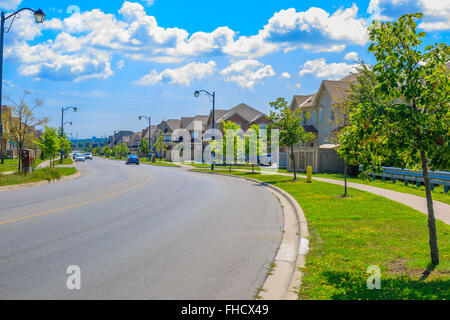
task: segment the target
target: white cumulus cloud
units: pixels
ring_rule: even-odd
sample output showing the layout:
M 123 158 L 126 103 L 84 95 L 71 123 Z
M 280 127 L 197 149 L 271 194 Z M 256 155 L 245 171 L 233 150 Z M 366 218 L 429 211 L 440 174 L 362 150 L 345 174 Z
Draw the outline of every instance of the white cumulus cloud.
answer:
M 272 77 L 276 75 L 271 65 L 265 65 L 258 61 L 254 59 L 247 59 L 245 60 L 235 60 L 226 68 L 221 71 L 221 74 L 226 76 L 225 81 L 231 82 L 235 82 L 243 88 L 252 89 L 256 84 L 261 83 L 264 78 Z
M 172 69 L 168 68 L 162 71 L 163 72 L 158 72 L 154 69 L 148 74 L 144 76 L 139 80 L 135 81 L 135 84 L 142 85 L 154 85 L 160 82 L 164 82 L 172 84 L 178 84 L 183 85 L 190 86 L 191 81 L 203 79 L 205 77 L 214 73 L 216 64 L 214 61 L 210 61 L 206 63 L 193 62 L 179 68 Z
M 344 63 L 333 63 L 327 64 L 325 59 L 319 57 L 319 59 L 307 61 L 299 72 L 299 76 L 303 76 L 309 74 L 313 74 L 317 78 L 335 80 L 342 78 L 356 71 L 358 64 L 351 65 Z

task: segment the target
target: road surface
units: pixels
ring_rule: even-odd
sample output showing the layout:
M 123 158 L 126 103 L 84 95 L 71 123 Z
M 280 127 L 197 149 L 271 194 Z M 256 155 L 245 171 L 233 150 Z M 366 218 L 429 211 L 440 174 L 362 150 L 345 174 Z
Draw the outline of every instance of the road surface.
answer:
M 0 192 L 0 299 L 252 299 L 264 279 L 269 264 L 273 259 L 281 240 L 283 224 L 282 210 L 277 200 L 262 187 L 232 178 L 192 173 L 180 168 L 151 167 L 146 165 L 126 167 L 123 162 L 99 159 L 76 164 L 83 175 L 75 180 L 26 189 Z M 73 280 L 76 275 L 67 273 L 68 266 L 79 266 L 81 290 L 68 290 L 67 279 Z

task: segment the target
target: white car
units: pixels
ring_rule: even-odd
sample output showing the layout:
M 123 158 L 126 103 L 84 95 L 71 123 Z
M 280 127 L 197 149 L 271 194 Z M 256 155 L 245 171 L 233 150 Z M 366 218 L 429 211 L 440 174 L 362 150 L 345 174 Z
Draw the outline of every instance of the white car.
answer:
M 93 160 L 93 158 L 92 153 L 85 153 L 84 156 L 86 160 Z
M 77 162 L 85 162 L 86 160 L 85 156 L 81 154 L 77 154 L 75 157 L 74 161 Z

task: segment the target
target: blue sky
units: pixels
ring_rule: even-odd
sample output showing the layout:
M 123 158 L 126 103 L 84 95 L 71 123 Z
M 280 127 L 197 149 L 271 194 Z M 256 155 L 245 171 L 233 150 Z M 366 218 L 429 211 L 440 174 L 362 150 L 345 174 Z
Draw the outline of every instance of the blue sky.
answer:
M 48 15 L 44 25 L 35 25 L 30 14 L 22 14 L 5 37 L 4 94 L 10 94 L 13 99 L 20 100 L 23 90 L 30 90 L 34 97 L 44 99 L 45 103 L 38 115 L 51 117 L 50 125 L 59 126 L 61 106 L 76 105 L 80 112 L 66 114 L 67 121 L 73 121 L 73 126 L 65 130 L 81 137 L 110 135 L 114 130 L 141 130 L 146 124 L 137 120 L 140 114 L 151 115 L 155 123 L 165 119 L 209 113 L 210 103 L 207 97 L 194 98 L 193 91 L 199 88 L 217 92 L 217 108 L 227 109 L 243 102 L 264 112 L 269 112 L 269 102 L 279 97 L 291 99 L 294 94 L 315 93 L 322 79 L 339 79 L 353 71 L 359 58 L 371 63 L 373 59 L 367 52 L 368 43 L 367 27 L 373 19 L 391 20 L 408 11 L 420 11 L 426 15 L 418 28 L 428 32 L 425 43 L 448 42 L 450 23 L 450 2 L 431 0 L 310 1 L 202 1 L 163 0 L 145 1 L 72 1 L 0 0 L 0 8 L 8 12 L 22 7 L 41 8 Z

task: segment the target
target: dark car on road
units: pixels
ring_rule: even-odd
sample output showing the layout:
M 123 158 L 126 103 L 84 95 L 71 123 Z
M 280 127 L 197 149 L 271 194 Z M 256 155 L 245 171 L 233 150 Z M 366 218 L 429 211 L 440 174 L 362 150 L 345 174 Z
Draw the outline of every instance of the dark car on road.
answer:
M 139 159 L 139 157 L 135 155 L 130 155 L 127 157 L 126 164 L 126 165 L 130 164 L 134 164 L 138 165 L 140 164 Z

